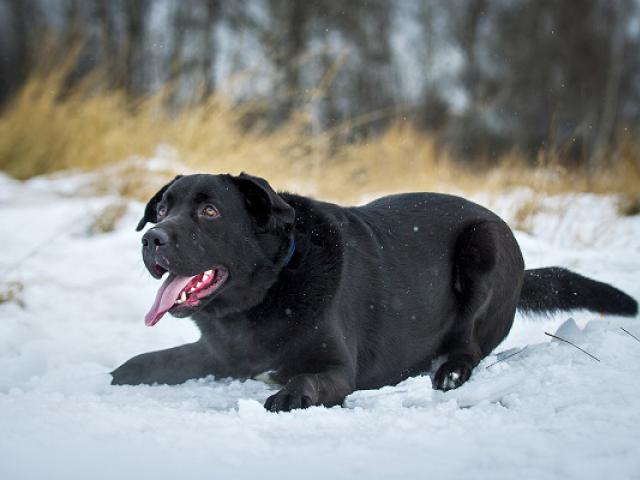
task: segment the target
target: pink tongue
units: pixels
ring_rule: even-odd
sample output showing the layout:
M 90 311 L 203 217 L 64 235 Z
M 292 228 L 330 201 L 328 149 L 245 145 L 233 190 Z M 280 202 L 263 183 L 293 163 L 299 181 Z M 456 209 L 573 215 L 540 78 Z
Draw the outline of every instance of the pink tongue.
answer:
M 184 287 L 191 281 L 192 277 L 183 277 L 170 274 L 159 289 L 154 302 L 150 310 L 145 316 L 145 324 L 148 326 L 153 326 L 158 322 L 167 311 L 171 309 Z

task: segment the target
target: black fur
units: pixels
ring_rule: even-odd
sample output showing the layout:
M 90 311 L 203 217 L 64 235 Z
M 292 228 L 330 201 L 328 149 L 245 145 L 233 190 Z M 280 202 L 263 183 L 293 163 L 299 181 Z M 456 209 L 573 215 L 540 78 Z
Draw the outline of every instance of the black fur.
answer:
M 638 305 L 636 301 L 623 292 L 607 284 L 583 276 L 560 267 L 549 267 L 526 271 L 518 308 L 524 311 L 541 312 L 552 312 L 562 310 L 584 309 L 596 312 L 628 316 L 635 316 L 638 312 Z
M 561 269 L 545 269 L 525 272 L 521 252 L 509 227 L 491 211 L 461 198 L 433 193 L 416 193 L 388 196 L 361 207 L 343 207 L 287 193 L 276 194 L 266 181 L 244 174 L 239 177 L 224 175 L 195 175 L 178 178 L 151 199 L 140 224 L 157 221 L 156 207 L 167 208 L 167 215 L 144 235 L 162 239 L 155 245 L 147 241 L 142 253 L 147 268 L 157 278 L 167 270 L 182 276 L 195 275 L 215 265 L 224 265 L 230 273 L 227 282 L 196 309 L 173 307 L 173 316 L 192 316 L 203 335 L 198 342 L 166 350 L 139 355 L 112 372 L 114 384 L 164 383 L 173 384 L 210 374 L 220 377 L 250 378 L 267 371 L 283 388 L 267 400 L 264 407 L 275 412 L 315 405 L 338 405 L 355 389 L 378 388 L 428 370 L 433 358 L 446 353 L 448 359 L 435 374 L 434 387 L 444 390 L 457 387 L 469 378 L 474 367 L 507 336 L 518 307 L 532 312 L 580 307 L 609 313 L 632 315 L 638 310 L 634 300 L 614 288 Z M 221 216 L 206 220 L 196 214 L 204 203 L 215 205 Z M 288 262 L 291 247 L 296 249 Z
M 182 177 L 182 175 L 178 175 L 170 182 L 162 187 L 148 202 L 145 208 L 144 214 L 142 218 L 139 222 L 136 228 L 136 231 L 141 231 L 148 222 L 155 223 L 157 222 L 157 217 L 156 208 L 158 203 L 162 198 L 167 189 L 177 180 Z

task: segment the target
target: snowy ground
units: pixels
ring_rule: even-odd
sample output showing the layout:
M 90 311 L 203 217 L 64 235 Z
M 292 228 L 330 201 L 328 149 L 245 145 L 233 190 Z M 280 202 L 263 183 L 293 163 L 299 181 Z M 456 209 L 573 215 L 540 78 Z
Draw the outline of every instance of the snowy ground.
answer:
M 277 478 L 472 478 L 476 479 L 529 478 L 640 478 L 640 344 L 620 329 L 621 325 L 640 338 L 640 320 L 574 313 L 577 325 L 564 323 L 561 333 L 600 359 L 599 363 L 569 345 L 548 340 L 543 331 L 555 332 L 571 315 L 548 318 L 517 318 L 513 331 L 498 351 L 528 346 L 522 353 L 493 366 L 495 355 L 484 360 L 466 385 L 448 393 L 432 391 L 429 376 L 410 379 L 395 387 L 353 393 L 342 408 L 317 408 L 285 414 L 268 414 L 261 405 L 273 388 L 259 382 L 205 379 L 180 386 L 111 387 L 108 371 L 135 354 L 192 341 L 198 334 L 189 321 L 169 318 L 150 329 L 144 326 L 143 318 L 158 285 L 144 270 L 139 257 L 139 234 L 133 231 L 143 206 L 133 202 L 113 233 L 89 235 L 94 216 L 115 199 L 69 195 L 88 178 L 35 179 L 21 184 L 0 175 L 0 224 L 2 228 L 0 259 L 0 293 L 12 280 L 25 284 L 18 300 L 0 304 L 0 478 L 204 478 L 208 479 Z M 529 267 L 559 264 L 612 283 L 640 299 L 640 217 L 618 218 L 613 199 L 581 195 L 545 199 L 545 207 L 530 223 L 530 234 L 518 234 Z M 481 199 L 508 218 L 527 191 Z

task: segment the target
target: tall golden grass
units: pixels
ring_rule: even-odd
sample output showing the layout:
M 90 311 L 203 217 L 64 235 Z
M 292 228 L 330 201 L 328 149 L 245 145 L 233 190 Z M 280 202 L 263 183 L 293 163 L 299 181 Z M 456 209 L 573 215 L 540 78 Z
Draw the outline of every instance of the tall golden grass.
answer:
M 301 111 L 283 127 L 273 131 L 259 124 L 248 130 L 242 126 L 243 120 L 255 105 L 238 106 L 216 94 L 197 105 L 169 115 L 163 105 L 166 99 L 166 91 L 135 102 L 119 91 L 97 91 L 84 84 L 68 92 L 64 88 L 64 68 L 48 74 L 33 74 L 0 114 L 0 169 L 19 179 L 68 169 L 97 170 L 134 156 L 149 157 L 163 144 L 172 147 L 183 166 L 195 171 L 236 173 L 244 170 L 268 178 L 276 187 L 295 190 L 342 202 L 356 202 L 368 194 L 414 190 L 498 191 L 523 184 L 544 193 L 589 191 L 599 193 L 618 193 L 636 203 L 640 190 L 640 143 L 630 139 L 623 142 L 595 172 L 563 169 L 557 155 L 541 155 L 534 166 L 517 152 L 506 155 L 497 162 L 474 162 L 474 166 L 456 161 L 447 151 L 438 148 L 433 138 L 415 129 L 408 123 L 396 123 L 377 137 L 354 143 L 339 143 L 335 132 L 350 128 L 348 124 L 324 133 L 311 135 L 306 115 Z M 140 171 L 141 167 L 129 167 L 125 173 L 120 169 L 119 190 L 122 195 L 144 197 L 158 186 Z M 166 177 L 177 172 L 166 171 Z

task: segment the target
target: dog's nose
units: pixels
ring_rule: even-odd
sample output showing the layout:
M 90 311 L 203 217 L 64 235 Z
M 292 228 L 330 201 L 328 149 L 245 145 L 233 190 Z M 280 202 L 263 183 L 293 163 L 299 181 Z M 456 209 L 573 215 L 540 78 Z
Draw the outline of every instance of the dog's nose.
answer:
M 146 232 L 142 238 L 142 244 L 144 247 L 151 246 L 159 246 L 167 244 L 169 241 L 169 237 L 168 233 L 164 230 L 156 227 L 157 228 L 153 228 Z

